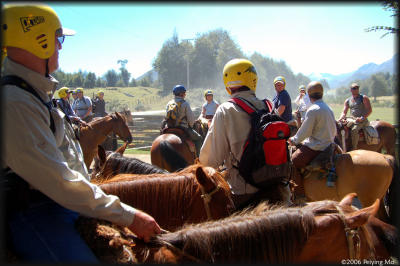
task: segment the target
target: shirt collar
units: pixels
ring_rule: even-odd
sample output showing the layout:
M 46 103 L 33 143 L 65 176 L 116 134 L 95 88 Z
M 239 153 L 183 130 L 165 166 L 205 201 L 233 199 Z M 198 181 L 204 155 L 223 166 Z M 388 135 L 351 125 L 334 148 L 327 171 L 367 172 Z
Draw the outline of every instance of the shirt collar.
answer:
M 239 97 L 244 97 L 255 96 L 255 92 L 251 90 L 247 90 L 249 91 L 240 91 L 235 93 L 230 96 L 230 98 Z
M 50 97 L 52 97 L 57 88 L 58 82 L 55 78 L 51 76 L 48 78 L 20 64 L 19 64 L 7 57 L 6 57 L 3 62 L 4 75 L 15 75 L 23 79 L 33 87 L 44 101 L 49 101 Z

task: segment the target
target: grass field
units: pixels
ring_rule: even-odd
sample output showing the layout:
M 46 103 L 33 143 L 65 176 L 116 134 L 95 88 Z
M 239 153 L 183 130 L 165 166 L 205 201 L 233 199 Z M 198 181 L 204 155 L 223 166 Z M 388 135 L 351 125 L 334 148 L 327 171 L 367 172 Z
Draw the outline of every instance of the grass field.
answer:
M 383 120 L 389 123 L 393 124 L 397 124 L 398 120 L 397 119 L 397 115 L 398 111 L 397 108 L 383 107 L 375 107 L 372 103 L 372 112 L 368 119 L 370 121 L 377 120 L 375 119 Z M 335 115 L 335 118 L 338 119 L 343 109 L 343 105 L 330 104 L 329 105 L 332 109 Z M 349 116 L 349 111 L 348 114 Z

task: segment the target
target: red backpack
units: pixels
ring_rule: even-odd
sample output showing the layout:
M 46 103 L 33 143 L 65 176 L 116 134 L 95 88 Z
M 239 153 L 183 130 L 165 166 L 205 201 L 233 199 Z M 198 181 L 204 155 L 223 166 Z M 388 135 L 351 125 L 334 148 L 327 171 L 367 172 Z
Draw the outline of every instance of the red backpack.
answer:
M 254 186 L 262 189 L 274 184 L 282 182 L 289 179 L 291 164 L 287 141 L 290 136 L 290 128 L 280 117 L 272 112 L 273 106 L 269 100 L 265 99 L 263 100 L 268 109 L 259 110 L 249 102 L 242 98 L 231 98 L 229 101 L 237 105 L 251 116 L 251 129 L 243 148 L 243 152 L 238 167 L 240 175 L 249 183 Z

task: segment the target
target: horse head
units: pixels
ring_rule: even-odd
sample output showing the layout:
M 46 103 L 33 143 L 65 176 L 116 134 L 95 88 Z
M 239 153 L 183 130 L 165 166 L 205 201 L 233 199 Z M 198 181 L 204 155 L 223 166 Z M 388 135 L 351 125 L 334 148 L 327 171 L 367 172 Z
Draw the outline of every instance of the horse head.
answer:
M 211 167 L 204 167 L 199 165 L 196 169 L 195 174 L 196 179 L 199 185 L 201 192 L 201 197 L 203 202 L 197 202 L 196 206 L 192 207 L 198 210 L 205 210 L 204 215 L 205 213 L 208 220 L 215 220 L 226 217 L 234 211 L 235 207 L 231 195 L 231 191 L 228 184 L 220 173 Z
M 126 122 L 126 117 L 117 112 L 116 112 L 112 114 L 111 113 L 111 117 L 113 122 L 113 130 L 116 135 L 126 142 L 131 143 L 133 139 L 129 128 Z
M 372 205 L 359 210 L 351 205 L 356 193 L 350 193 L 343 198 L 338 204 L 333 203 L 326 205 L 320 205 L 319 201 L 310 203 L 304 208 L 312 208 L 315 215 L 315 226 L 302 250 L 301 254 L 295 259 L 295 262 L 303 263 L 306 262 L 317 262 L 321 263 L 332 262 L 339 263 L 342 259 L 355 260 L 367 259 L 372 260 L 390 259 L 390 255 L 387 248 L 384 245 L 383 235 L 390 235 L 392 239 L 397 239 L 397 228 L 385 223 L 374 217 L 379 209 L 379 198 Z M 377 234 L 378 231 L 386 233 Z

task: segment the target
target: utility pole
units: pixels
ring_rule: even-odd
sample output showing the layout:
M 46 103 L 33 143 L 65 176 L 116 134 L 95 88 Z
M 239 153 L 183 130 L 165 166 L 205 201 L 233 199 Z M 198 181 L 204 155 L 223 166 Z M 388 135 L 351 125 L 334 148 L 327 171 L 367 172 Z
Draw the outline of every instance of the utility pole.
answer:
M 189 67 L 189 54 L 187 54 L 187 59 L 186 57 L 187 61 L 187 90 L 189 90 L 190 82 Z M 193 39 L 183 39 L 181 40 L 186 41 L 188 42 L 192 40 L 195 40 Z

